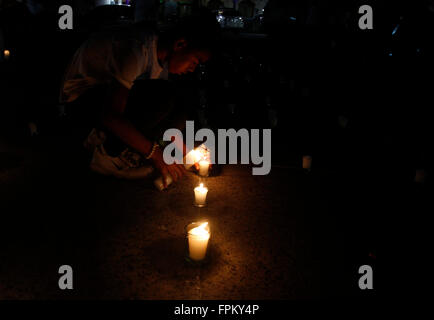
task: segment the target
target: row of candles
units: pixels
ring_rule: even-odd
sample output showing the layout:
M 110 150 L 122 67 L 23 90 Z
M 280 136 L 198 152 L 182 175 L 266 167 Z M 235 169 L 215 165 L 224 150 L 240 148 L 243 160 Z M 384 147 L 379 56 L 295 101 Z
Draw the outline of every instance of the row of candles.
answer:
M 185 163 L 186 161 L 185 167 L 188 171 L 193 165 L 198 165 L 198 172 L 199 176 L 203 177 L 207 177 L 209 175 L 210 163 L 210 152 L 205 145 L 201 145 L 201 146 L 189 152 L 186 156 Z M 202 207 L 206 205 L 206 197 L 209 190 L 201 183 L 200 185 L 194 188 L 195 200 L 195 206 Z
M 210 235 L 210 231 L 208 222 L 197 223 L 199 222 L 192 222 L 187 227 L 188 249 L 188 259 L 196 262 L 200 262 L 204 260 L 206 255 Z M 205 145 L 201 145 L 201 146 L 190 151 L 186 156 L 184 160 L 184 167 L 188 170 L 194 166 L 201 177 L 207 177 L 209 173 L 211 163 L 210 152 Z M 194 188 L 194 205 L 198 207 L 204 207 L 206 204 L 206 199 L 208 192 L 208 188 L 203 185 L 201 182 L 200 185 Z M 155 186 L 161 191 L 166 188 L 163 183 L 163 177 L 161 176 L 154 181 Z M 166 179 L 167 186 L 171 184 L 173 180 L 169 174 Z
M 209 239 L 210 239 L 210 228 L 208 222 L 193 222 L 187 226 L 188 252 L 188 258 L 195 262 L 201 262 L 205 259 L 207 251 Z M 197 166 L 199 176 L 206 177 L 209 175 L 210 163 L 210 151 L 206 149 L 205 145 L 203 145 L 195 149 L 194 149 L 187 154 L 185 164 L 186 169 L 189 169 L 193 166 L 192 163 Z M 206 204 L 206 199 L 208 192 L 208 188 L 203 185 L 201 182 L 200 185 L 194 188 L 194 205 L 198 207 L 204 207 Z

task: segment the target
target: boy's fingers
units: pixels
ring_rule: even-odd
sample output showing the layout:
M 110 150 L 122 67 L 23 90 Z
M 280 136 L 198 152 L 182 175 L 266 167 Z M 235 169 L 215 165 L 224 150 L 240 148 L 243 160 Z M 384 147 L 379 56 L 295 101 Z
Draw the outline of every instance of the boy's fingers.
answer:
M 185 168 L 181 165 L 172 165 L 168 166 L 162 170 L 163 180 L 163 185 L 165 189 L 167 186 L 167 179 L 169 175 L 171 176 L 173 181 L 175 182 L 177 181 L 183 176 Z
M 183 169 L 185 170 L 183 166 L 181 165 L 177 165 L 177 164 L 169 167 L 171 173 L 174 178 L 175 181 L 179 180 L 183 175 L 184 173 Z
M 187 171 L 184 166 L 185 165 L 179 164 L 177 166 L 180 171 L 181 171 L 181 175 L 184 175 Z
M 184 166 L 179 164 L 178 163 L 177 167 L 180 172 L 181 176 L 185 174 L 186 172 L 186 170 Z
M 178 180 L 178 174 L 176 170 L 173 166 L 169 166 L 169 172 L 175 182 Z
M 177 174 L 179 179 L 183 176 L 184 172 L 182 170 L 180 165 L 176 165 L 175 168 Z
M 168 172 L 166 168 L 165 167 L 162 171 L 163 181 L 163 185 L 165 189 L 167 186 L 167 178 Z

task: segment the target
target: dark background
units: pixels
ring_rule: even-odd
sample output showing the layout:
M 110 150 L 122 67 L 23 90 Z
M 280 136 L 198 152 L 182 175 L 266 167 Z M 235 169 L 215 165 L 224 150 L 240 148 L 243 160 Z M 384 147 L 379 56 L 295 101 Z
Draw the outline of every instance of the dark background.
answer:
M 343 246 L 339 255 L 320 245 L 325 286 L 330 289 L 337 278 L 339 283 L 334 290 L 320 290 L 319 296 L 361 296 L 365 294 L 353 286 L 359 276 L 353 271 L 363 264 L 369 264 L 378 270 L 375 284 L 382 288 L 387 272 L 383 262 L 389 254 L 398 252 L 399 261 L 424 266 L 423 244 L 427 239 L 425 218 L 432 209 L 430 175 L 432 171 L 432 120 L 430 111 L 433 83 L 433 12 L 429 10 L 430 1 L 274 1 L 270 0 L 255 31 L 238 29 L 223 29 L 219 46 L 212 60 L 192 75 L 171 79 L 176 83 L 179 105 L 196 113 L 198 121 L 213 128 L 269 128 L 272 124 L 270 115 L 276 114 L 277 124 L 273 128 L 273 168 L 295 168 L 301 166 L 301 155 L 312 154 L 320 188 L 314 193 L 327 202 L 327 213 L 333 213 L 333 223 L 324 217 L 299 216 L 313 245 L 320 244 L 325 233 L 324 225 L 331 224 L 335 242 Z M 90 33 L 111 25 L 132 23 L 135 7 L 85 9 L 77 1 L 70 4 L 80 9 L 74 17 L 74 30 L 60 31 L 57 26 L 59 15 L 55 1 L 46 2 L 46 10 L 33 15 L 26 5 L 12 2 L 4 2 L 0 13 L 0 27 L 3 33 L 5 47 L 11 51 L 11 59 L 0 61 L 0 148 L 0 168 L 2 175 L 1 243 L 3 248 L 0 273 L 12 275 L 13 260 L 25 256 L 28 244 L 40 241 L 41 245 L 68 238 L 64 235 L 45 233 L 47 239 L 34 229 L 44 225 L 50 230 L 67 224 L 67 215 L 39 215 L 47 200 L 31 187 L 32 182 L 20 182 L 20 170 L 28 170 L 39 179 L 44 179 L 45 173 L 24 167 L 29 154 L 47 155 L 42 162 L 47 170 L 61 169 L 78 163 L 63 138 L 68 135 L 67 126 L 58 113 L 59 84 L 65 68 L 74 51 Z M 374 13 L 374 30 L 358 29 L 358 6 L 370 3 Z M 72 178 L 71 172 L 59 185 L 58 193 L 71 194 L 84 187 Z M 20 289 L 0 287 L 0 297 L 13 298 L 27 297 L 25 293 L 15 293 Z M 304 289 L 282 298 L 312 297 L 317 294 Z M 423 183 L 414 183 L 414 176 L 417 169 L 424 169 L 428 179 Z M 312 24 L 307 23 L 307 15 L 314 6 L 319 14 Z M 78 217 L 71 227 L 65 227 L 71 236 L 83 223 Z M 28 122 L 36 123 L 40 135 L 30 136 Z M 329 261 L 344 268 L 341 274 L 326 265 Z M 56 161 L 56 152 L 66 156 L 72 163 Z M 68 206 L 60 196 L 53 206 L 57 208 Z M 284 288 L 278 288 L 272 297 L 277 297 Z M 410 238 L 421 245 L 411 246 Z M 10 189 L 18 181 L 24 185 Z M 265 200 L 272 203 L 275 199 L 271 196 Z M 24 153 L 9 151 L 26 149 Z M 69 247 L 76 247 L 73 239 Z M 208 123 L 203 123 L 204 114 Z

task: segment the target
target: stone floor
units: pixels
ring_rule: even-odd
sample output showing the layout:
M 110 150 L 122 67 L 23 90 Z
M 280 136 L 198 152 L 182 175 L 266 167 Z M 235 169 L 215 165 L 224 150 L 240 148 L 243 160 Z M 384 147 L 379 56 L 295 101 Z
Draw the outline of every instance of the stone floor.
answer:
M 1 211 L 0 236 L 0 299 L 279 299 L 320 297 L 346 293 L 347 280 L 343 233 L 335 209 L 336 182 L 333 173 L 319 169 L 307 174 L 297 166 L 274 166 L 268 176 L 252 176 L 250 166 L 231 165 L 223 166 L 220 175 L 207 178 L 205 182 L 209 189 L 207 207 L 199 209 L 193 206 L 193 189 L 199 182 L 199 177 L 192 173 L 163 193 L 156 190 L 150 180 L 124 181 L 91 173 L 73 156 L 51 142 L 42 145 L 17 148 L 2 146 L 0 173 Z M 190 222 L 207 218 L 212 231 L 208 263 L 200 267 L 190 265 L 184 259 L 185 242 L 184 227 Z M 71 265 L 74 271 L 74 290 L 62 291 L 58 289 L 58 268 L 63 264 Z

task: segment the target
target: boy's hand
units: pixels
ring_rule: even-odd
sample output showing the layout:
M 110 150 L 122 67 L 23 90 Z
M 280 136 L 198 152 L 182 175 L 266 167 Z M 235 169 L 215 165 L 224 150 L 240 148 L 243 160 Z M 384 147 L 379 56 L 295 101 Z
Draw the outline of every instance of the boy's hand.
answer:
M 161 149 L 157 148 L 151 158 L 157 170 L 160 172 L 163 177 L 163 184 L 166 189 L 167 185 L 167 184 L 166 180 L 169 174 L 172 177 L 175 182 L 183 176 L 185 172 L 185 167 L 181 164 L 174 164 L 168 165 L 164 162 L 163 153 Z

